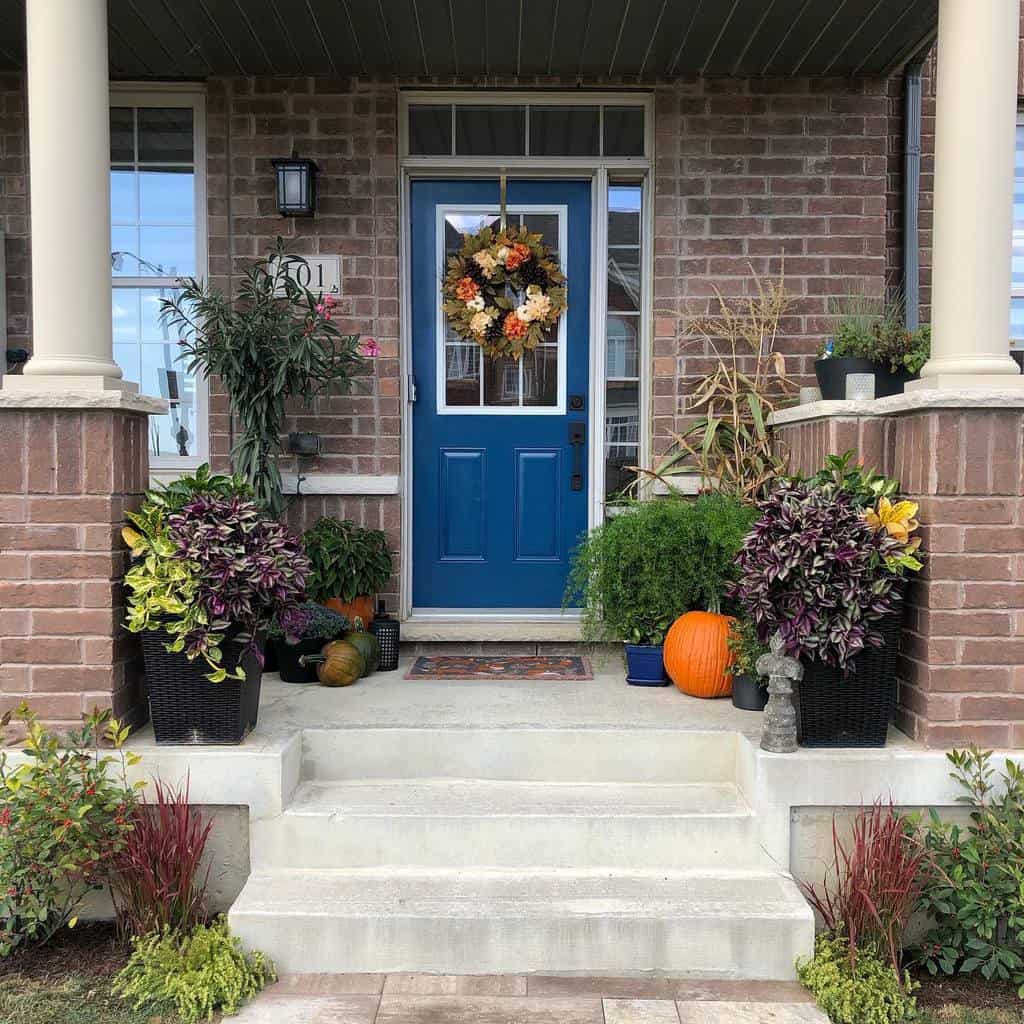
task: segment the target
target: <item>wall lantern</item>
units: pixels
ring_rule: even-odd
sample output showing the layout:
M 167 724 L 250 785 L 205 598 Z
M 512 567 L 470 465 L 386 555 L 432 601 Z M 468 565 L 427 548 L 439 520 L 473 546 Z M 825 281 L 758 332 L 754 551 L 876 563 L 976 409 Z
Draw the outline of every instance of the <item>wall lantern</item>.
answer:
M 298 158 L 295 154 L 290 158 L 272 159 L 276 177 L 277 204 L 281 216 L 313 216 L 316 204 L 316 183 L 317 165 L 312 160 Z

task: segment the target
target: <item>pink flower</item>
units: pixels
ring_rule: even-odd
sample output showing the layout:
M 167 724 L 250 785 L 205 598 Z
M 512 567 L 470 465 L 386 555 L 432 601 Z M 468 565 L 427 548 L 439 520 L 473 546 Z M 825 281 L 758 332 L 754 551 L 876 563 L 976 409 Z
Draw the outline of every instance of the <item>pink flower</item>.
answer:
M 360 347 L 360 354 L 366 357 L 377 357 L 380 353 L 380 349 L 378 343 L 372 338 L 367 338 Z
M 336 300 L 332 294 L 326 294 L 323 299 L 323 304 L 329 309 L 334 308 L 336 304 Z
M 325 311 L 325 305 L 322 303 L 320 303 L 315 306 L 316 313 L 323 314 Z

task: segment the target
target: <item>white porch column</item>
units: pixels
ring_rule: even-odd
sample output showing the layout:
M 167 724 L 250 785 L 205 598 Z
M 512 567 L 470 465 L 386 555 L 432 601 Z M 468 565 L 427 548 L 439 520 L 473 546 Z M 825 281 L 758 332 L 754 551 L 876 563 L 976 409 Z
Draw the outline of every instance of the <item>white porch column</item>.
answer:
M 32 261 L 32 325 L 33 353 L 21 377 L 7 376 L 3 386 L 38 391 L 136 389 L 121 382 L 122 372 L 113 358 L 111 321 L 109 84 L 107 28 L 107 0 L 27 0 L 27 61 Z
M 932 288 L 932 357 L 924 367 L 917 388 L 983 388 L 1024 386 L 1024 378 L 1008 352 L 1019 24 L 1021 12 L 1019 0 L 939 0 Z

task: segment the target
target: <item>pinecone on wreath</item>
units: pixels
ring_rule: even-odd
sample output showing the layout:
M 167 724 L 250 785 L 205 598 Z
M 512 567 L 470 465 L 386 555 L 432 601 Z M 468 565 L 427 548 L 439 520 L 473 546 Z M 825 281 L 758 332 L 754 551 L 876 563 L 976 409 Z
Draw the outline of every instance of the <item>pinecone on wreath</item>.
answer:
M 545 269 L 535 260 L 531 259 L 530 261 L 522 266 L 519 272 L 520 278 L 525 288 L 531 285 L 535 285 L 542 289 L 547 289 L 550 283 L 549 275 Z

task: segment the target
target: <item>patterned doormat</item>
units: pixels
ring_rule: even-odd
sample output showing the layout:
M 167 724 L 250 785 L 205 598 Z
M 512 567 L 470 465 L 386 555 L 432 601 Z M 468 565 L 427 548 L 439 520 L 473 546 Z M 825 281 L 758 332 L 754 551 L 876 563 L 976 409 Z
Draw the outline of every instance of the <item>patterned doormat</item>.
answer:
M 593 679 L 591 664 L 587 656 L 421 656 L 416 659 L 405 678 L 409 679 L 486 680 L 492 679 L 525 680 L 579 681 Z

